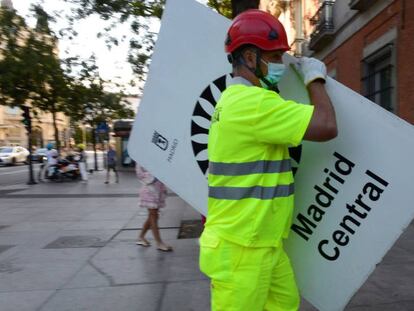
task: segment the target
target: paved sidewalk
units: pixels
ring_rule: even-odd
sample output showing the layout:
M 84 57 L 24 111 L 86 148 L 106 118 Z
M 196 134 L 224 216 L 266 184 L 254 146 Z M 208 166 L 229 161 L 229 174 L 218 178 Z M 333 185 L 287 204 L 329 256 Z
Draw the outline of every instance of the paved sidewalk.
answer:
M 133 172 L 121 172 L 120 184 L 104 184 L 104 172 L 97 172 L 90 176 L 88 184 L 68 182 L 62 183 L 44 183 L 29 187 L 25 185 L 0 188 L 0 311 L 61 311 L 205 311 L 209 310 L 209 281 L 198 271 L 198 248 L 196 239 L 177 239 L 181 221 L 199 219 L 198 213 L 172 193 L 168 196 L 167 205 L 160 219 L 161 236 L 175 248 L 173 253 L 158 252 L 155 247 L 144 248 L 134 245 L 138 230 L 146 219 L 146 211 L 138 208 L 137 192 L 139 184 Z M 345 310 L 363 311 L 414 310 L 414 225 L 412 224 Z M 304 301 L 301 311 L 315 310 Z

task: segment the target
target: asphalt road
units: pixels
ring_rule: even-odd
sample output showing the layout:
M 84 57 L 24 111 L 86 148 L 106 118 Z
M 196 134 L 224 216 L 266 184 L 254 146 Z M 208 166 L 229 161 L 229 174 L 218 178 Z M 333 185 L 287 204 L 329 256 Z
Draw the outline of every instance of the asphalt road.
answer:
M 5 186 L 18 184 L 22 184 L 26 183 L 29 179 L 29 165 L 19 164 L 14 166 L 0 166 L 0 186 Z M 36 177 L 38 172 L 40 168 L 40 164 L 36 163 L 33 165 L 34 171 L 34 176 Z
M 7 186 L 19 184 L 24 184 L 28 182 L 29 178 L 29 166 L 24 164 L 18 164 L 14 166 L 0 166 L 0 186 Z M 94 156 L 93 152 L 87 151 L 87 165 L 88 169 L 94 169 Z M 103 163 L 103 155 L 102 151 L 97 153 L 98 165 L 98 169 L 101 170 L 104 168 Z M 33 167 L 34 169 L 34 177 L 36 181 L 40 167 L 40 163 L 34 163 Z

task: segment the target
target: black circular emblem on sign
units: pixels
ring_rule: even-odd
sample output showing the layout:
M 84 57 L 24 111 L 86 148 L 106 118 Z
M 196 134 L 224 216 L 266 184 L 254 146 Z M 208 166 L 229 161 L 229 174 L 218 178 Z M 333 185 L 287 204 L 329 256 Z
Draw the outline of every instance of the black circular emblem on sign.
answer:
M 220 99 L 222 92 L 226 89 L 229 82 L 233 77 L 229 74 L 220 77 L 208 85 L 202 92 L 196 103 L 191 122 L 191 142 L 195 158 L 203 174 L 206 175 L 208 168 L 208 157 L 207 153 L 208 133 L 211 122 L 211 118 L 218 100 Z
M 211 120 L 215 107 L 223 92 L 231 82 L 232 77 L 231 73 L 220 77 L 212 82 L 203 90 L 196 103 L 193 113 L 191 123 L 191 142 L 194 155 L 200 169 L 204 175 L 208 175 L 208 156 L 207 152 L 208 138 L 208 134 L 211 122 Z M 289 152 L 292 160 L 293 160 L 292 167 L 293 174 L 295 174 L 301 157 L 302 146 L 289 148 Z

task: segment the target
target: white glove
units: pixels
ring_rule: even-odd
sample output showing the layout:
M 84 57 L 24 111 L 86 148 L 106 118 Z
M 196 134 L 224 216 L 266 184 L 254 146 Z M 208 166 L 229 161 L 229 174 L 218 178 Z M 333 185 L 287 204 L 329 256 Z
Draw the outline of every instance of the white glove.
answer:
M 314 58 L 303 57 L 299 59 L 299 60 L 295 65 L 296 69 L 298 70 L 301 75 L 306 86 L 307 86 L 312 82 L 318 79 L 326 80 L 327 72 L 326 67 L 324 63 Z

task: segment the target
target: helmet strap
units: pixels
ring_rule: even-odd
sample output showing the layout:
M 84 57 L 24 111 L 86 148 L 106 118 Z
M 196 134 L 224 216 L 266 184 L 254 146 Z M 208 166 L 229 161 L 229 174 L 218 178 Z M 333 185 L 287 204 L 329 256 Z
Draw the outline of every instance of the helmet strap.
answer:
M 248 66 L 243 56 L 241 57 L 240 58 L 240 63 L 256 76 L 259 80 L 260 79 L 264 78 L 264 76 L 259 64 L 260 64 L 261 58 L 261 53 L 259 49 L 256 49 L 256 66 L 255 68 Z
M 259 79 L 263 79 L 264 77 L 264 75 L 261 69 L 260 65 L 262 57 L 261 56 L 261 51 L 260 49 L 256 49 L 256 68 L 254 73 L 257 78 Z M 266 81 L 265 83 L 267 84 Z
M 260 49 L 256 49 L 256 68 L 249 67 L 246 63 L 243 57 L 241 57 L 240 61 L 243 66 L 244 66 L 250 71 L 260 80 L 268 86 L 269 90 L 272 90 L 278 93 L 279 93 L 279 89 L 278 89 L 277 85 L 274 85 L 267 80 L 264 75 L 259 64 L 260 64 L 261 60 L 261 53 Z

